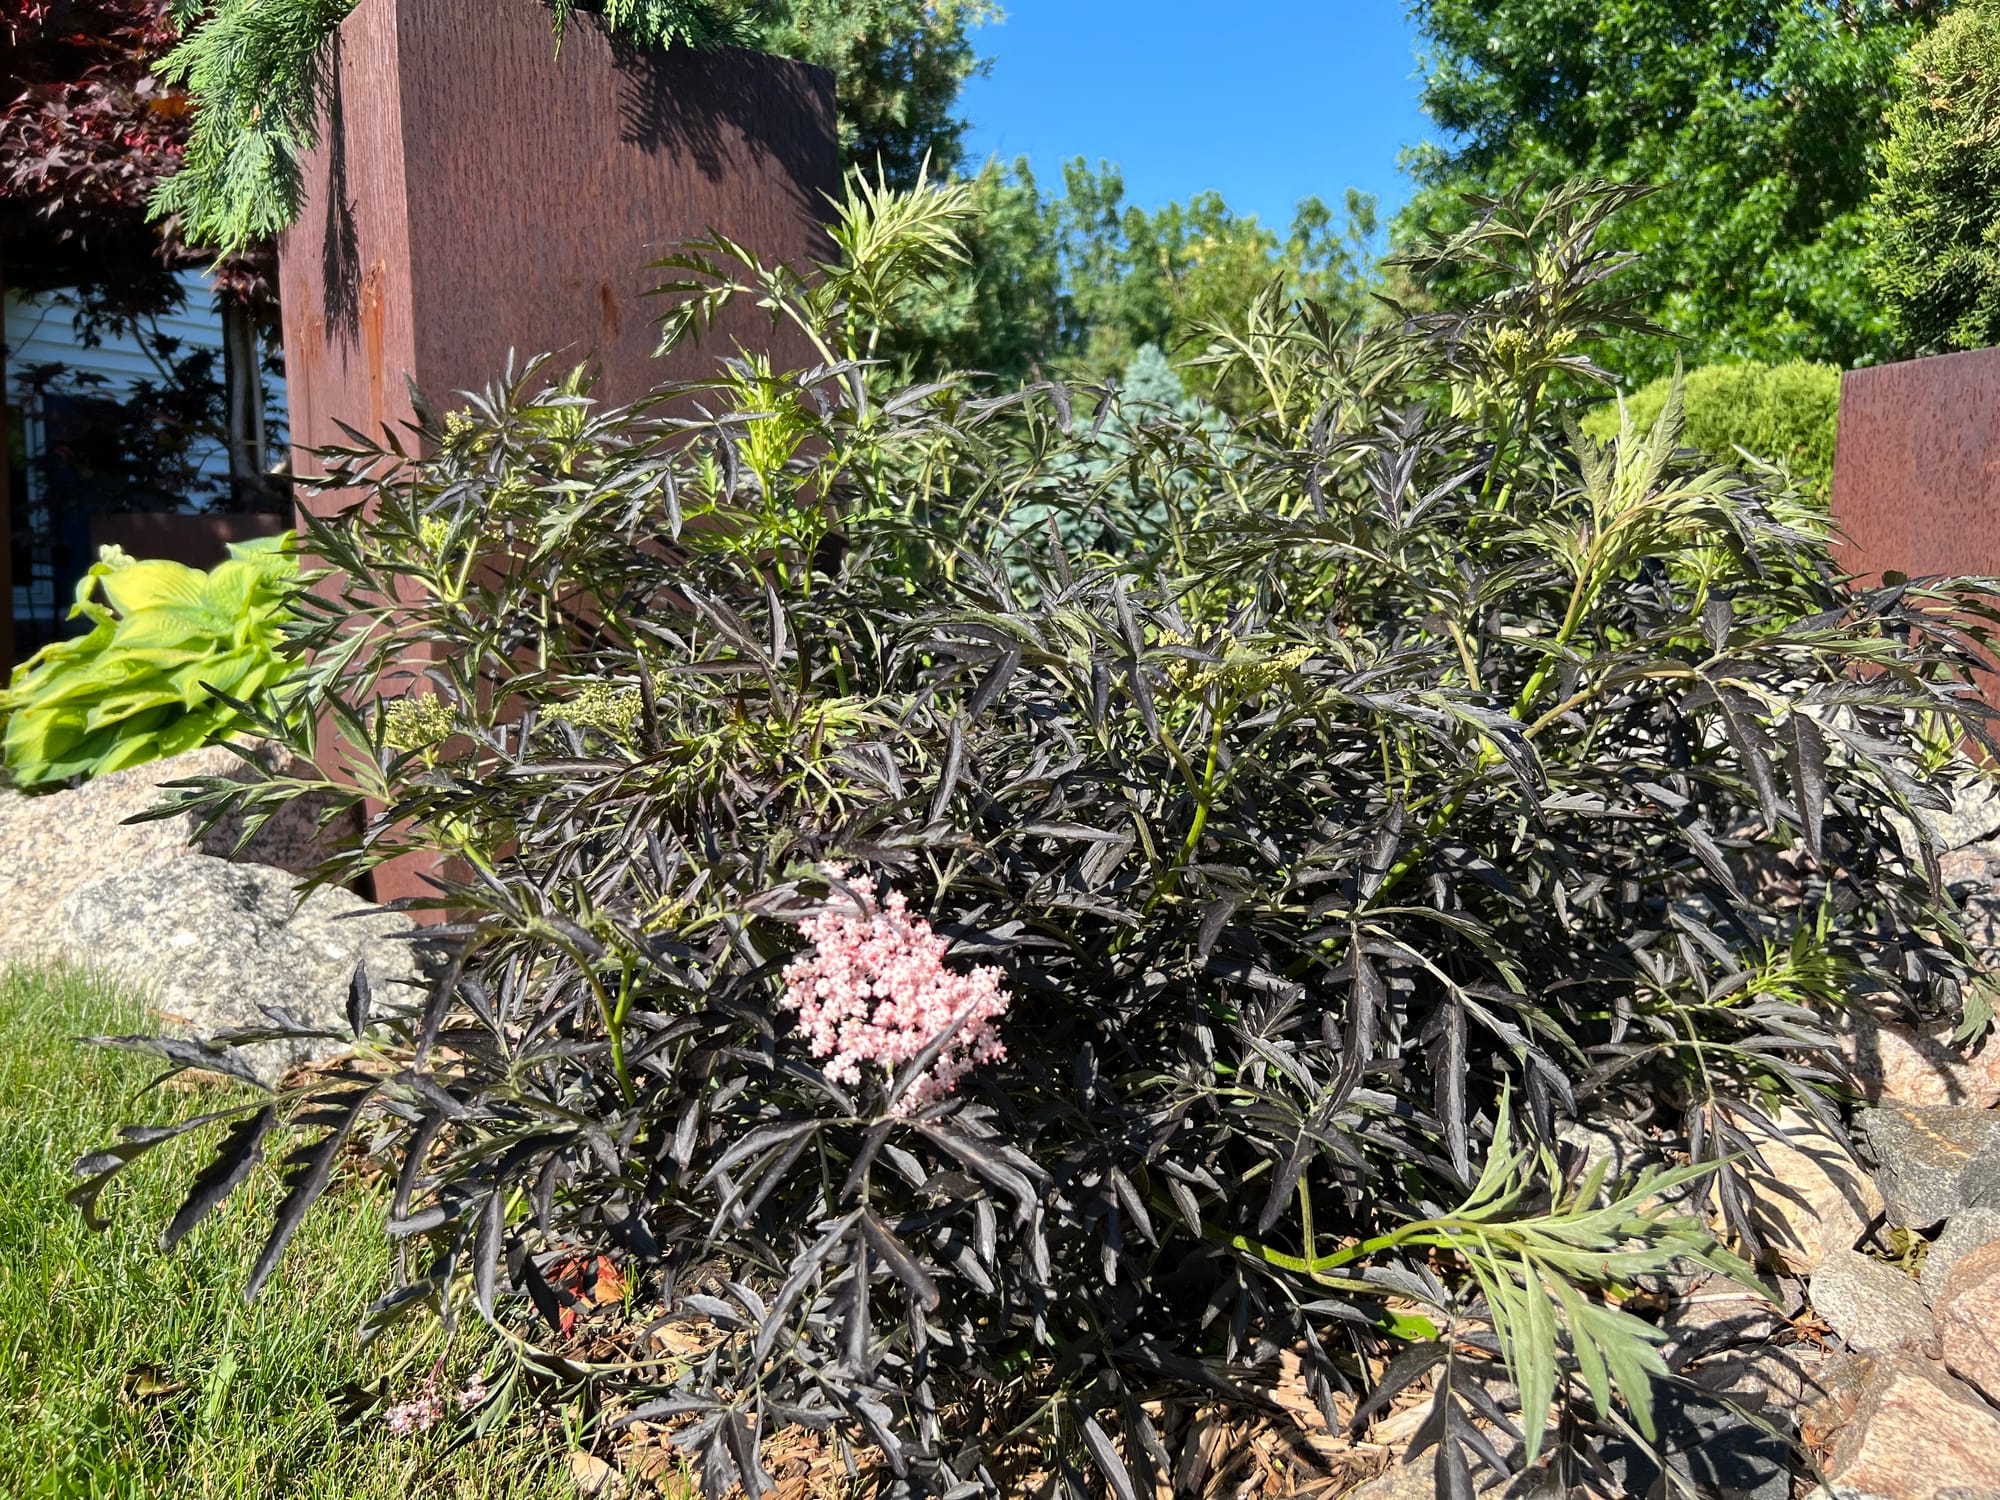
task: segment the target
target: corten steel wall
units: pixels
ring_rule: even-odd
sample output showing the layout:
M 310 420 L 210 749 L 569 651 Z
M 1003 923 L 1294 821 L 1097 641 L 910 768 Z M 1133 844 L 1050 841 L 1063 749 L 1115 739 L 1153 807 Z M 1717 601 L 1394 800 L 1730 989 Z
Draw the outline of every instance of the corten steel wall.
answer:
M 1842 380 L 1832 498 L 1833 516 L 1846 539 L 1835 545 L 1841 566 L 1871 582 L 1890 569 L 1914 577 L 1961 574 L 2000 575 L 2000 349 L 1988 349 L 1849 371 Z
M 634 400 L 664 380 L 704 375 L 739 344 L 799 366 L 815 362 L 804 339 L 744 302 L 730 309 L 703 343 L 658 360 L 649 262 L 684 241 L 717 230 L 775 263 L 826 259 L 826 197 L 840 182 L 831 74 L 802 64 L 744 52 L 634 54 L 609 42 L 593 17 L 574 15 L 559 48 L 540 0 L 362 0 L 339 30 L 322 141 L 303 161 L 306 208 L 280 240 L 280 295 L 295 473 L 322 473 L 310 450 L 347 442 L 340 422 L 373 435 L 411 420 L 408 380 L 439 410 L 499 376 L 511 354 L 558 353 L 562 368 L 588 359 L 602 371 L 598 394 L 613 403 Z M 377 874 L 378 897 L 427 893 L 417 868 L 404 864 Z M 345 503 L 342 496 L 312 497 L 302 485 L 300 505 L 314 509 Z
M 290 527 L 290 517 L 266 514 L 189 514 L 169 513 L 114 513 L 92 516 L 90 529 L 93 548 L 116 544 L 134 557 L 171 560 L 206 571 L 227 559 L 229 544 L 277 535 Z
M 606 399 L 629 401 L 664 379 L 704 373 L 737 342 L 809 363 L 803 340 L 792 346 L 749 304 L 734 307 L 705 346 L 658 361 L 646 261 L 713 228 L 773 260 L 801 264 L 827 255 L 825 196 L 839 185 L 831 74 L 799 63 L 741 52 L 629 55 L 609 43 L 593 17 L 574 16 L 559 49 L 539 0 L 364 0 L 340 29 L 324 138 L 305 161 L 306 210 L 281 239 L 281 301 L 293 442 L 301 473 L 316 472 L 306 449 L 345 441 L 335 419 L 370 432 L 408 418 L 406 375 L 440 408 L 499 374 L 510 351 L 598 361 Z

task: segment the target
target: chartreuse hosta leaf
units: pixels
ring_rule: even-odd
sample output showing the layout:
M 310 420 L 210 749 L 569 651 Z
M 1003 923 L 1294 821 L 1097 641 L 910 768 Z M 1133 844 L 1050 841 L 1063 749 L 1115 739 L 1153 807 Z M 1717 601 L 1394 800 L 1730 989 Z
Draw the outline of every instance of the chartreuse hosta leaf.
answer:
M 237 726 L 238 714 L 221 696 L 245 701 L 277 682 L 288 668 L 282 642 L 298 565 L 290 534 L 231 545 L 231 556 L 208 573 L 166 560 L 136 561 L 108 547 L 80 582 L 71 616 L 93 622 L 88 634 L 52 643 L 15 670 L 10 687 L 0 694 L 6 764 L 15 784 L 28 788 L 121 769 L 220 739 Z

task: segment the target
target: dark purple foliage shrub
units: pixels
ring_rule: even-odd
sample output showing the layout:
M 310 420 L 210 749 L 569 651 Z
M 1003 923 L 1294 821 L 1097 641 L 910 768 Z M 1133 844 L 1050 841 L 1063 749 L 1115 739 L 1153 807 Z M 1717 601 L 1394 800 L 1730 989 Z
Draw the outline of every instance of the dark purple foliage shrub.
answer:
M 676 337 L 729 296 L 761 296 L 820 340 L 823 366 L 784 374 L 749 364 L 641 410 L 603 411 L 537 366 L 425 427 L 426 458 L 358 449 L 346 461 L 360 506 L 310 539 L 341 583 L 303 628 L 307 687 L 270 730 L 313 753 L 324 715 L 379 816 L 324 874 L 344 880 L 403 850 L 441 854 L 448 961 L 427 995 L 355 994 L 352 1060 L 233 1112 L 170 1240 L 238 1185 L 281 1126 L 295 1145 L 258 1287 L 349 1140 L 397 1173 L 388 1222 L 412 1268 L 374 1317 L 471 1309 L 501 1329 L 520 1366 L 616 1391 L 624 1413 L 678 1428 L 711 1493 L 765 1490 L 759 1443 L 798 1422 L 881 1447 L 897 1493 L 1001 1493 L 1000 1450 L 1026 1442 L 1054 1494 L 1152 1494 L 1177 1461 L 1146 1405 L 1181 1398 L 1255 1409 L 1280 1362 L 1296 1358 L 1330 1421 L 1338 1392 L 1370 1410 L 1427 1377 L 1440 1494 L 1553 1447 L 1590 1483 L 1592 1432 L 1649 1428 L 1659 1335 L 1620 1299 L 1677 1260 L 1742 1270 L 1705 1227 L 1711 1201 L 1753 1252 L 1731 1111 L 1783 1097 L 1840 1128 L 1829 1014 L 1859 995 L 1980 1021 L 1970 954 L 1922 831 L 1973 714 L 1971 605 L 1919 586 L 1850 594 L 1828 565 L 1823 523 L 1779 475 L 1723 469 L 1675 446 L 1677 410 L 1601 449 L 1567 423 L 1597 336 L 1634 325 L 1592 236 L 1626 194 L 1596 185 L 1557 193 L 1533 216 L 1506 202 L 1410 267 L 1486 288 L 1465 307 L 1399 313 L 1360 337 L 1267 298 L 1202 355 L 1265 404 L 1242 418 L 1179 414 L 1047 385 L 992 399 L 959 382 L 877 389 L 865 364 L 870 314 L 922 276 L 948 228 L 949 196 L 857 204 L 842 229 L 845 263 L 809 285 L 706 248 L 675 261 Z M 957 1044 L 948 1030 L 898 1068 L 830 1069 L 783 1000 L 805 920 L 836 906 L 867 916 L 865 876 L 948 939 L 950 971 L 999 970 L 1003 1048 L 921 1103 L 911 1090 Z M 640 1300 L 721 1337 L 693 1367 L 584 1365 L 562 1346 L 558 1262 L 615 1256 Z M 1632 1128 L 1653 1165 L 1612 1185 L 1555 1145 L 1565 1120 Z M 307 783 L 190 787 L 209 807 L 267 808 Z M 175 1065 L 226 1070 L 237 1037 L 157 1044 Z M 139 1132 L 85 1169 L 84 1202 L 155 1137 Z

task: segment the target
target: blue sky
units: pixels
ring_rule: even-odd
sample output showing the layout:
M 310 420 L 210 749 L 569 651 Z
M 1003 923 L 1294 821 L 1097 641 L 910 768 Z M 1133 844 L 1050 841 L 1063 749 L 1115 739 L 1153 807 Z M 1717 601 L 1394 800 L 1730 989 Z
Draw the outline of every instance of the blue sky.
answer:
M 1059 183 L 1059 164 L 1079 154 L 1122 166 L 1130 200 L 1149 208 L 1213 188 L 1233 206 L 1283 230 L 1298 199 L 1315 192 L 1336 206 L 1349 184 L 1378 194 L 1386 215 L 1406 197 L 1409 187 L 1395 166 L 1399 149 L 1434 133 L 1417 105 L 1415 38 L 1400 0 L 1002 0 L 1008 20 L 976 34 L 981 53 L 994 61 L 990 76 L 969 82 L 963 100 L 971 161 L 1027 154 L 1044 184 Z

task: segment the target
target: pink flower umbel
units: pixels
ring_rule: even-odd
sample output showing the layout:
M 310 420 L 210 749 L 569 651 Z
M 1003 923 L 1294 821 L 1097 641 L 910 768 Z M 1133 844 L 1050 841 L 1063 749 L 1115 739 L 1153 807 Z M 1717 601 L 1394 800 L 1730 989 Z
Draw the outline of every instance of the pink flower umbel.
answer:
M 874 878 L 863 876 L 847 882 L 856 899 L 838 896 L 800 928 L 815 948 L 786 967 L 783 1007 L 796 1012 L 813 1057 L 827 1059 L 827 1077 L 853 1087 L 861 1081 L 863 1064 L 872 1064 L 886 1081 L 964 1016 L 952 1040 L 895 1105 L 896 1112 L 905 1115 L 953 1092 L 959 1079 L 977 1065 L 1002 1059 L 1007 1055 L 994 1024 L 1010 1003 L 997 968 L 982 965 L 961 976 L 943 967 L 947 945 L 923 919 L 907 915 L 904 895 L 891 890 L 876 904 Z
M 436 1425 L 444 1416 L 444 1408 L 436 1390 L 436 1378 L 434 1374 L 422 1384 L 413 1399 L 391 1406 L 384 1414 L 384 1422 L 391 1434 L 404 1437 L 427 1431 Z
M 447 1410 L 438 1385 L 441 1368 L 434 1367 L 410 1399 L 391 1406 L 383 1413 L 383 1420 L 390 1433 L 399 1437 L 409 1437 L 430 1430 L 444 1418 Z M 468 1411 L 487 1399 L 489 1392 L 482 1372 L 474 1372 L 460 1391 L 454 1393 L 453 1400 L 460 1412 Z

